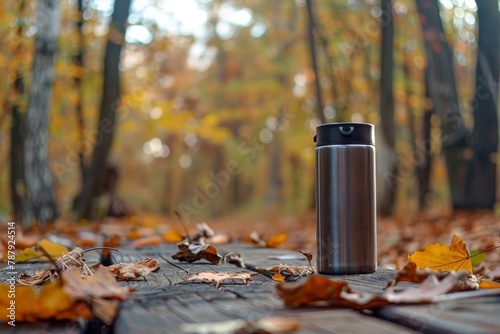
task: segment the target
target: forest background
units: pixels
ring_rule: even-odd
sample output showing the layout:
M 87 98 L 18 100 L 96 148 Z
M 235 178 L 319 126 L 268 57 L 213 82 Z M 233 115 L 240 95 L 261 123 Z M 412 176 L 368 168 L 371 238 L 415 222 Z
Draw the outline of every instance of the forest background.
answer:
M 380 214 L 408 213 L 430 208 L 442 211 L 459 208 L 496 209 L 498 125 L 499 10 L 497 0 L 381 0 L 271 0 L 87 0 L 7 0 L 0 5 L 0 70 L 4 78 L 0 83 L 0 220 L 14 219 L 49 221 L 59 216 L 92 218 L 102 215 L 108 203 L 94 200 L 108 191 L 108 202 L 121 198 L 131 210 L 174 216 L 175 211 L 194 221 L 223 216 L 252 216 L 270 212 L 282 215 L 301 215 L 314 209 L 314 137 L 316 125 L 326 122 L 349 121 L 375 123 L 377 130 L 377 185 Z M 46 119 L 33 120 L 29 115 L 46 115 Z M 47 61 L 37 68 L 36 58 Z

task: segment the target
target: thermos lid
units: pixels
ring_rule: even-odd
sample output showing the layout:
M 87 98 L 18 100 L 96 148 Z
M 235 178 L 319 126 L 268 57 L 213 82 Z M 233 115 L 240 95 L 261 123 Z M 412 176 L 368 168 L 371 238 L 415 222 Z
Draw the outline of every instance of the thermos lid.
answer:
M 353 144 L 366 145 L 375 145 L 375 140 L 374 125 L 367 123 L 330 123 L 317 126 L 317 134 L 313 139 L 317 143 L 317 147 L 328 145 L 349 145 Z

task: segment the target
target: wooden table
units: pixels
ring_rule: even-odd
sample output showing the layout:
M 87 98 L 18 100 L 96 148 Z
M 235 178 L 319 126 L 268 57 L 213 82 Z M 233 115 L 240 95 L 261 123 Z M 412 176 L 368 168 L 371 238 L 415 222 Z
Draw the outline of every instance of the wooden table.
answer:
M 253 320 L 270 315 L 280 315 L 300 320 L 301 329 L 295 333 L 418 333 L 500 333 L 500 295 L 478 296 L 458 301 L 444 301 L 437 304 L 413 306 L 391 306 L 372 312 L 365 313 L 347 309 L 286 309 L 275 292 L 275 282 L 261 275 L 252 277 L 248 285 L 234 284 L 223 284 L 220 288 L 207 284 L 190 284 L 182 283 L 189 275 L 201 272 L 238 272 L 246 270 L 227 264 L 215 266 L 202 261 L 191 264 L 175 261 L 171 257 L 177 250 L 176 245 L 138 249 L 123 247 L 119 253 L 113 253 L 112 258 L 113 263 L 138 261 L 149 256 L 159 261 L 161 269 L 140 280 L 119 283 L 136 288 L 132 300 L 123 302 L 113 328 L 107 327 L 94 320 L 89 322 L 42 322 L 34 324 L 17 323 L 15 328 L 4 324 L 0 325 L 0 333 L 113 333 L 170 333 L 181 333 L 180 324 L 210 322 L 236 319 Z M 217 247 L 219 253 L 239 252 L 245 261 L 264 268 L 284 262 L 291 265 L 307 265 L 305 259 L 288 261 L 273 260 L 268 257 L 295 253 L 286 250 L 257 248 L 244 244 L 229 244 Z M 356 290 L 374 293 L 381 292 L 388 280 L 395 277 L 395 270 L 380 269 L 374 274 L 335 276 L 346 281 Z M 47 263 L 25 264 L 18 263 L 16 267 L 17 271 L 33 274 L 34 270 L 46 267 Z M 85 256 L 89 264 L 98 262 L 98 254 L 90 252 Z M 1 270 L 0 281 L 4 280 L 5 271 Z M 400 283 L 403 288 L 411 283 Z

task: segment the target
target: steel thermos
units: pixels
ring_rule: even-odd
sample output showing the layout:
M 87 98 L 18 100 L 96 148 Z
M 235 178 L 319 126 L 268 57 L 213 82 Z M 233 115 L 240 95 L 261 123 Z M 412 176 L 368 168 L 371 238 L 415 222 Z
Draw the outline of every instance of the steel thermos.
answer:
M 377 262 L 376 227 L 375 153 L 374 126 L 366 123 L 332 123 L 318 126 L 315 138 L 316 144 L 316 199 L 317 221 L 317 271 L 324 274 L 355 274 L 372 272 L 376 270 Z

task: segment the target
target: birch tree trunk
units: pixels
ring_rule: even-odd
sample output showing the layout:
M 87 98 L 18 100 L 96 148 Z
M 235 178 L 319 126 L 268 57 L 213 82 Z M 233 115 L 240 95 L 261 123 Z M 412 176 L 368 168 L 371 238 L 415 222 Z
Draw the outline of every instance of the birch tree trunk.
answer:
M 35 54 L 28 110 L 26 118 L 25 161 L 26 199 L 23 211 L 22 223 L 26 227 L 34 221 L 44 224 L 55 219 L 57 215 L 57 211 L 52 173 L 48 153 L 48 143 L 49 135 L 48 131 L 54 73 L 54 61 L 59 31 L 59 20 L 60 6 L 58 0 L 39 0 L 37 4 L 36 19 L 36 25 L 37 29 L 35 41 Z

